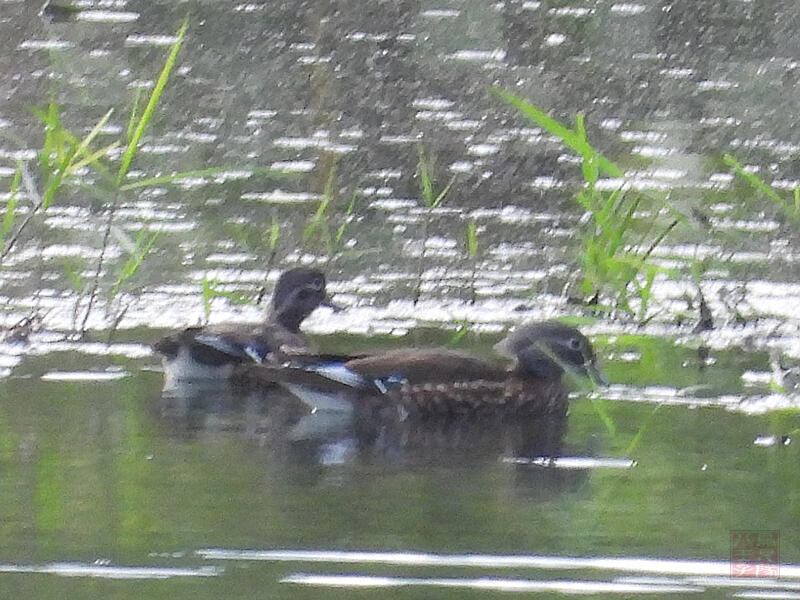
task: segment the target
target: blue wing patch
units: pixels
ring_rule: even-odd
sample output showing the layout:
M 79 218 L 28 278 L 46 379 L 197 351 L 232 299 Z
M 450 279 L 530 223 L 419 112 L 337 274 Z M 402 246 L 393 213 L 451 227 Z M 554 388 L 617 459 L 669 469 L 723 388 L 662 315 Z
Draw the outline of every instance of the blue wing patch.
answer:
M 194 336 L 194 341 L 199 344 L 206 346 L 236 359 L 248 359 L 260 364 L 272 350 L 268 345 L 258 340 L 250 340 L 246 343 L 242 343 L 228 339 L 223 335 L 207 333 L 202 333 Z

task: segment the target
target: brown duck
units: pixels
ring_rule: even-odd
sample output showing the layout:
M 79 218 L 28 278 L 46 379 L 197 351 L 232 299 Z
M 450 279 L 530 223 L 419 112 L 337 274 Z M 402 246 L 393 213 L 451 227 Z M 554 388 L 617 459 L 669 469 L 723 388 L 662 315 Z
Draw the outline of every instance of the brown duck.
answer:
M 271 303 L 271 309 L 264 322 L 259 325 L 251 325 L 192 327 L 167 335 L 154 345 L 154 349 L 162 355 L 166 386 L 183 381 L 223 381 L 229 379 L 236 366 L 245 363 L 255 364 L 276 359 L 282 348 L 294 351 L 309 351 L 307 342 L 300 332 L 300 324 L 320 305 L 331 305 L 326 294 L 326 283 L 324 275 L 316 269 L 301 267 L 291 269 L 282 273 L 276 284 Z
M 326 405 L 317 401 L 322 397 L 336 397 L 338 406 L 351 406 L 356 410 L 398 410 L 403 416 L 442 418 L 486 414 L 565 415 L 567 392 L 561 378 L 565 372 L 588 377 L 600 383 L 605 380 L 596 367 L 595 355 L 589 340 L 575 328 L 558 322 L 549 321 L 524 325 L 512 333 L 495 347 L 500 353 L 512 359 L 506 366 L 465 352 L 445 349 L 401 349 L 347 359 L 298 354 L 282 365 L 253 366 L 241 374 L 251 382 L 281 383 L 315 409 Z

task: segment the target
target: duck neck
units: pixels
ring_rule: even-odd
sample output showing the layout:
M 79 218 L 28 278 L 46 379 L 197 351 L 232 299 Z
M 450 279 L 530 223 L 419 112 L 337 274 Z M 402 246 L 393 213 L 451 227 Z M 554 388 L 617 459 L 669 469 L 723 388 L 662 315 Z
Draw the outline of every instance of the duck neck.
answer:
M 288 331 L 295 333 L 299 332 L 300 325 L 307 315 L 304 311 L 293 308 L 289 308 L 289 309 L 278 312 L 273 311 L 270 315 L 268 320 L 276 323 Z
M 535 348 L 530 348 L 522 351 L 518 354 L 517 360 L 514 370 L 519 376 L 531 377 L 542 380 L 559 380 L 563 372 L 563 368 L 556 363 L 552 357 Z

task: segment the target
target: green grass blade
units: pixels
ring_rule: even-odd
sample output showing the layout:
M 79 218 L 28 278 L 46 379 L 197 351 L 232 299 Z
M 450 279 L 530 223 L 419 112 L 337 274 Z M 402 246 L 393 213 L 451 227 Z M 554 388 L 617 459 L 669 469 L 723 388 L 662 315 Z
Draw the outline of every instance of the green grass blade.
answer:
M 593 201 L 593 191 L 588 189 L 583 189 L 577 194 L 576 199 L 581 206 L 585 210 L 595 216 L 595 205 Z
M 88 148 L 91 143 L 108 121 L 115 109 L 111 108 L 105 114 L 96 124 L 92 129 L 79 144 L 75 150 L 74 156 L 79 157 L 88 152 Z
M 138 148 L 141 139 L 147 126 L 152 118 L 161 96 L 167 84 L 169 77 L 176 62 L 178 53 L 182 45 L 188 25 L 188 19 L 183 22 L 177 33 L 177 39 L 171 49 L 144 110 L 136 125 L 123 155 L 117 177 L 117 186 L 121 184 L 128 172 L 132 160 Z
M 274 215 L 273 217 L 268 238 L 268 247 L 270 251 L 274 251 L 278 244 L 280 236 L 280 225 Z
M 61 187 L 66 172 L 63 167 L 58 167 L 55 171 L 55 175 L 53 175 L 48 179 L 44 194 L 42 196 L 42 208 L 47 209 L 52 203 L 56 194 Z
M 336 169 L 334 166 L 330 168 L 321 199 L 313 216 L 306 227 L 303 234 L 303 241 L 308 242 L 320 228 L 327 224 L 327 211 L 334 196 L 334 185 Z
M 136 88 L 133 105 L 129 116 L 126 133 L 126 139 L 130 140 L 133 137 L 139 113 L 140 102 L 143 95 L 143 88 Z
M 610 194 L 601 208 L 597 213 L 597 218 L 596 220 L 602 223 L 606 223 L 611 216 L 616 212 L 618 199 L 620 203 L 625 196 L 621 193 L 623 188 L 619 188 Z
M 732 155 L 726 154 L 723 157 L 723 162 L 731 168 L 736 174 L 747 182 L 751 186 L 783 209 L 790 218 L 795 218 L 796 216 L 790 208 L 786 200 L 761 178 L 755 174 L 745 170 L 744 166 Z
M 109 298 L 114 298 L 121 288 L 123 284 L 137 272 L 143 261 L 147 256 L 156 240 L 159 236 L 160 232 L 148 232 L 141 229 L 136 241 L 134 250 L 129 258 L 124 264 L 116 281 L 109 293 Z
M 5 247 L 5 238 L 10 232 L 14 225 L 16 215 L 17 195 L 21 181 L 22 171 L 22 167 L 21 162 L 18 162 L 11 185 L 9 198 L 6 204 L 5 210 L 2 221 L 2 229 L 0 229 L 0 251 Z
M 72 163 L 67 167 L 66 172 L 68 175 L 72 175 L 78 170 L 90 163 L 96 170 L 102 174 L 108 174 L 108 172 L 99 161 L 101 158 L 120 145 L 121 144 L 117 141 L 94 152 L 85 156 L 83 159 Z
M 337 231 L 335 238 L 335 243 L 339 245 L 351 221 L 352 215 L 354 212 L 359 190 L 356 188 L 354 190 L 345 212 L 344 219 Z
M 637 432 L 625 451 L 625 456 L 630 456 L 635 450 L 642 438 L 646 430 L 653 420 L 657 412 L 661 409 L 662 405 L 660 404 L 655 406 Z
M 469 326 L 470 324 L 468 320 L 463 320 L 459 325 L 457 329 L 451 337 L 447 341 L 445 344 L 447 346 L 452 346 L 458 344 L 466 335 L 469 331 Z
M 471 219 L 467 224 L 466 233 L 466 239 L 465 237 L 467 252 L 471 257 L 476 258 L 479 253 L 477 226 L 475 220 Z
M 321 226 L 325 219 L 325 215 L 331 199 L 330 196 L 323 194 L 323 195 L 313 216 L 304 230 L 303 237 L 303 242 L 307 242 L 314 237 L 314 235 Z
M 523 114 L 538 124 L 549 133 L 561 139 L 563 143 L 586 159 L 593 158 L 596 162 L 598 170 L 603 172 L 613 177 L 622 177 L 623 173 L 619 167 L 596 150 L 585 140 L 585 131 L 583 137 L 577 132 L 570 129 L 544 112 L 512 94 L 498 88 L 491 88 L 491 92 L 498 96 L 516 108 Z
M 457 177 L 454 175 L 445 187 L 436 197 L 430 208 L 436 208 L 441 204 L 452 187 Z
M 641 197 L 636 197 L 631 203 L 622 220 L 619 224 L 615 226 L 615 230 L 614 235 L 610 236 L 608 248 L 609 255 L 613 256 L 622 245 L 624 236 L 630 227 L 634 214 L 641 202 Z
M 207 279 L 204 275 L 201 285 L 201 296 L 204 314 L 204 321 L 208 322 L 211 311 L 211 301 L 214 296 L 214 288 L 217 282 Z
M 433 207 L 435 200 L 433 189 L 433 183 L 431 171 L 432 167 L 430 157 L 425 154 L 424 150 L 421 146 L 418 151 L 419 156 L 418 161 L 418 165 L 420 180 L 420 190 L 424 201 L 429 208 Z
M 255 305 L 255 301 L 244 293 L 222 291 L 217 289 L 218 281 L 214 280 L 210 280 L 204 277 L 201 286 L 201 293 L 206 323 L 210 317 L 211 307 L 211 301 L 216 297 L 224 297 L 236 304 L 242 304 Z

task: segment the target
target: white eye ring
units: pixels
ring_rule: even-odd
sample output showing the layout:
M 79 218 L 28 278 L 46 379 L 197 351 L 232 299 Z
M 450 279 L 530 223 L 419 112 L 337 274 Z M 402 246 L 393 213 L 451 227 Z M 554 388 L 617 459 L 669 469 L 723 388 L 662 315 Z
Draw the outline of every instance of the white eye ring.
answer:
M 570 349 L 575 350 L 580 350 L 582 347 L 582 342 L 580 338 L 574 337 L 569 340 L 568 344 Z
M 320 278 L 315 278 L 309 282 L 308 286 L 310 289 L 318 291 L 323 289 L 324 285 L 324 281 Z

